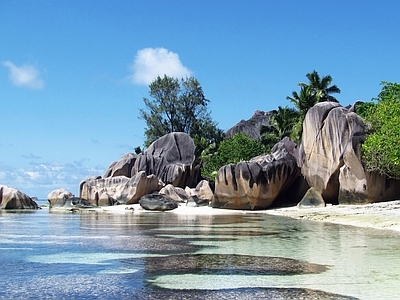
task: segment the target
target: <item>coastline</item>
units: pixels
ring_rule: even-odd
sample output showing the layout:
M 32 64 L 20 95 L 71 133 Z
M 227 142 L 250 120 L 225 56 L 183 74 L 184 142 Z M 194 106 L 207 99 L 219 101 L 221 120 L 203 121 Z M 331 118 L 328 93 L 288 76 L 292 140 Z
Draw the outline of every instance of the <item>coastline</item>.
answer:
M 300 209 L 296 207 L 278 208 L 264 211 L 268 214 L 290 217 L 296 219 L 333 223 L 335 224 L 348 225 L 369 228 L 389 230 L 400 232 L 400 200 L 393 201 L 383 202 L 360 205 L 327 205 L 326 207 L 318 208 Z
M 265 214 L 289 217 L 296 219 L 324 222 L 368 228 L 391 230 L 400 232 L 400 200 L 360 205 L 327 205 L 326 207 L 316 208 L 300 209 L 296 207 L 291 207 L 279 208 L 256 211 L 234 210 L 229 210 L 206 207 L 188 207 L 181 205 L 176 209 L 163 213 L 170 213 L 184 215 L 205 215 L 238 214 Z M 103 207 L 99 210 L 104 212 L 113 213 L 124 213 L 128 212 L 137 213 L 148 213 L 151 211 L 144 211 L 138 203 L 133 205 L 126 205 Z

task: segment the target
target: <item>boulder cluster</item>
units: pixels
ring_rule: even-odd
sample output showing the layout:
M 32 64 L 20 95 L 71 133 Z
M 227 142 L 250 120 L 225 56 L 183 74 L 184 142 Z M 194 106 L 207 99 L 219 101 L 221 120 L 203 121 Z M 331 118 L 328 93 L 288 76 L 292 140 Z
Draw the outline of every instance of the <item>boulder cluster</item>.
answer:
M 146 210 L 174 210 L 178 205 L 197 206 L 211 206 L 215 208 L 248 210 L 265 209 L 272 206 L 293 205 L 303 208 L 324 206 L 328 203 L 335 204 L 357 204 L 396 200 L 400 194 L 399 180 L 392 179 L 375 172 L 369 172 L 364 169 L 361 154 L 361 146 L 366 137 L 366 127 L 363 120 L 355 111 L 355 106 L 345 107 L 333 102 L 324 102 L 316 105 L 309 110 L 304 120 L 302 140 L 299 146 L 287 137 L 278 142 L 269 153 L 235 164 L 226 165 L 220 168 L 216 176 L 215 187 L 211 188 L 208 181 L 201 179 L 199 166 L 195 164 L 195 145 L 190 136 L 184 133 L 170 133 L 158 139 L 142 154 L 127 153 L 117 161 L 110 164 L 103 177 L 99 176 L 85 179 L 79 185 L 79 198 L 64 189 L 55 190 L 48 195 L 50 208 L 86 208 L 138 203 Z M 0 185 L 0 208 L 37 208 L 37 204 L 29 197 L 15 189 Z M 268 120 L 269 114 L 259 112 L 255 115 L 262 119 L 256 125 Z

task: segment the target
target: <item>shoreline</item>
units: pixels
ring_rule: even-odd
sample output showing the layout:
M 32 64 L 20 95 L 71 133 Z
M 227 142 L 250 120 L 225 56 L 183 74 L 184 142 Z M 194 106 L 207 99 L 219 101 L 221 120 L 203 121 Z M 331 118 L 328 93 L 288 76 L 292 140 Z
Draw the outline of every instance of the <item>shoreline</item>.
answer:
M 296 207 L 278 208 L 265 211 L 267 214 L 288 217 L 301 220 L 307 220 L 353 226 L 385 230 L 390 230 L 400 232 L 400 200 L 396 200 L 394 201 L 383 202 L 360 205 L 327 205 L 326 207 L 316 208 L 300 209 Z
M 360 205 L 329 205 L 319 208 L 313 208 L 299 209 L 297 206 L 253 211 L 249 210 L 234 210 L 214 208 L 208 206 L 198 207 L 188 207 L 184 205 L 179 205 L 179 207 L 173 210 L 162 212 L 183 215 L 221 215 L 244 214 L 264 214 L 288 217 L 300 220 L 306 220 L 369 228 L 400 232 L 400 200 Z M 147 211 L 141 208 L 139 204 L 128 205 L 107 206 L 90 209 L 86 212 L 115 213 L 162 213 L 158 212 Z M 58 212 L 65 211 L 65 209 L 54 209 L 54 212 Z

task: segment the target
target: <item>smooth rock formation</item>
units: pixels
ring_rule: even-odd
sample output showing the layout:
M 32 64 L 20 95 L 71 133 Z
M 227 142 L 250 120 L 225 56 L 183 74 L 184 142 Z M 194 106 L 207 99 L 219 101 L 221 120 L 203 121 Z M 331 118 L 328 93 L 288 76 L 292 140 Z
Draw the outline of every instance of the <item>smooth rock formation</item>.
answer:
M 276 111 L 271 111 L 267 112 L 256 110 L 253 115 L 249 120 L 242 120 L 231 128 L 227 130 L 225 134 L 227 138 L 233 137 L 236 133 L 244 133 L 253 139 L 260 139 L 260 130 L 263 125 L 266 126 L 270 125 L 270 121 L 271 117 Z
M 145 152 L 138 155 L 134 167 L 133 174 L 143 171 L 148 175 L 154 175 L 166 184 L 171 184 L 178 187 L 194 186 L 198 183 L 199 171 L 198 167 L 194 167 L 195 155 L 195 146 L 193 140 L 188 134 L 181 132 L 175 132 L 163 136 L 151 144 Z
M 112 162 L 106 171 L 103 177 L 105 178 L 109 177 L 124 176 L 131 178 L 133 174 L 132 171 L 134 165 L 137 157 L 137 155 L 133 153 L 127 153 L 122 156 L 118 162 Z
M 306 193 L 302 199 L 298 204 L 297 207 L 302 209 L 311 208 L 325 207 L 325 203 L 320 193 L 316 191 L 312 186 Z
M 339 204 L 356 204 L 377 202 L 398 199 L 400 192 L 400 181 L 388 178 L 373 172 L 366 172 L 363 167 L 361 157 L 361 146 L 366 137 L 365 126 L 362 118 L 353 112 L 354 108 L 350 110 L 332 102 L 324 102 L 316 105 L 308 111 L 303 126 L 303 135 L 300 150 L 299 163 L 301 170 L 309 185 L 321 194 L 326 203 Z
M 142 197 L 139 201 L 140 206 L 146 210 L 155 211 L 165 211 L 172 210 L 178 207 L 178 202 L 169 198 L 168 196 L 157 194 L 150 194 Z
M 47 198 L 49 203 L 49 208 L 55 207 L 57 206 L 61 206 L 65 205 L 66 201 L 67 200 L 72 198 L 76 196 L 75 195 L 68 191 L 62 188 L 59 189 L 55 190 L 54 190 L 48 194 Z
M 185 190 L 189 197 L 186 204 L 187 206 L 192 207 L 208 206 L 211 202 L 213 200 L 214 194 L 207 180 L 203 180 L 199 182 L 195 188 L 191 188 L 187 187 L 186 188 Z
M 210 202 L 209 200 L 205 199 L 200 199 L 198 196 L 194 195 L 187 200 L 186 205 L 186 206 L 191 207 L 196 207 L 209 206 Z
M 94 204 L 93 204 L 86 200 L 78 197 L 73 197 L 69 198 L 65 198 L 61 200 L 56 202 L 56 203 L 48 208 L 52 209 L 65 210 L 74 212 L 86 209 L 95 208 L 98 206 Z
M 212 207 L 216 208 L 239 209 L 246 209 L 250 210 L 259 209 L 264 209 L 270 206 L 276 198 L 288 188 L 300 175 L 300 170 L 297 165 L 295 156 L 297 152 L 296 144 L 286 138 L 274 146 L 270 154 L 257 157 L 248 162 L 241 162 L 224 166 L 218 171 L 216 178 L 216 184 L 214 197 L 212 203 Z
M 159 191 L 162 187 L 162 186 L 157 177 L 153 175 L 146 176 L 146 172 L 142 171 L 130 178 L 123 176 L 109 177 L 107 178 L 91 179 L 84 180 L 80 185 L 80 197 L 89 201 L 94 204 L 99 205 L 99 199 L 104 198 L 103 194 L 105 193 L 119 204 L 135 204 L 144 195 L 149 194 L 155 191 Z
M 32 200 L 29 196 L 15 188 L 11 188 L 7 186 L 3 185 L 0 185 L 0 209 L 37 209 L 39 208 L 36 202 Z
M 174 187 L 172 184 L 168 184 L 159 191 L 160 196 L 161 195 L 164 195 L 171 199 L 176 201 L 182 203 L 188 200 L 189 197 L 184 189 L 178 187 Z
M 100 195 L 98 200 L 97 203 L 98 206 L 109 206 L 118 205 L 118 201 L 115 199 L 110 195 L 106 192 L 105 192 Z

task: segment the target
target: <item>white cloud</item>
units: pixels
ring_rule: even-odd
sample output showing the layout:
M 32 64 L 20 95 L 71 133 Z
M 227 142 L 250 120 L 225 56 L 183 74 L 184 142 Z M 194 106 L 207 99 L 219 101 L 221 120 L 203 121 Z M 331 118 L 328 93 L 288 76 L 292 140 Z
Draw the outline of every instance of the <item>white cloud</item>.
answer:
M 179 58 L 179 55 L 164 48 L 145 48 L 138 51 L 132 66 L 131 67 L 133 74 L 130 78 L 133 84 L 147 85 L 153 81 L 158 76 L 162 76 L 166 75 L 171 77 L 182 78 L 191 75 L 191 71 L 183 65 Z
M 82 160 L 70 163 L 48 162 L 40 162 L 42 163 L 33 162 L 29 163 L 26 167 L 19 169 L 0 163 L 0 176 L 1 184 L 11 187 L 16 188 L 30 196 L 36 196 L 40 198 L 46 198 L 49 193 L 55 189 L 64 188 L 69 191 L 78 196 L 79 192 L 79 185 L 81 181 L 87 178 L 98 175 L 103 175 L 105 168 L 100 166 L 92 167 L 85 165 Z
M 17 86 L 22 87 L 39 90 L 44 88 L 44 81 L 40 78 L 40 74 L 38 70 L 34 67 L 26 64 L 18 67 L 10 61 L 6 61 L 1 64 L 9 69 L 10 73 L 9 72 L 9 77 L 12 83 Z

